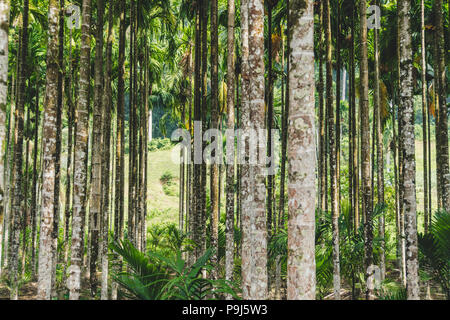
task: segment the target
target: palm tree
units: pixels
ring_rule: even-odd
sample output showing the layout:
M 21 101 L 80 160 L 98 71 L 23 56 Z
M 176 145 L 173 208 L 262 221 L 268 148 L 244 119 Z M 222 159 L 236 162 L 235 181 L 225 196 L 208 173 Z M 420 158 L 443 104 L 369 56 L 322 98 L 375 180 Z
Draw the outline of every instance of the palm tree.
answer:
M 81 49 L 80 56 L 80 80 L 79 99 L 77 109 L 77 132 L 75 148 L 75 159 L 74 163 L 75 167 L 74 182 L 74 200 L 72 224 L 71 263 L 69 270 L 68 285 L 71 300 L 78 300 L 80 295 L 81 283 L 81 269 L 83 258 L 84 240 L 84 222 L 86 211 L 85 207 L 86 191 L 87 165 L 87 149 L 89 126 L 89 112 L 89 90 L 90 68 L 90 45 L 91 41 L 90 37 L 91 17 L 91 0 L 83 0 L 82 11 Z
M 296 299 L 303 299 L 314 300 L 316 288 L 315 269 L 315 204 L 316 196 L 315 173 L 316 165 L 315 132 L 314 61 L 314 34 L 313 1 L 290 0 L 288 23 L 291 27 L 289 31 L 290 51 L 290 72 L 289 76 L 290 90 L 289 101 L 290 99 L 288 154 L 289 167 L 288 171 L 289 179 L 288 185 L 289 203 L 288 242 L 288 269 L 287 298 L 291 300 Z
M 51 0 L 49 3 L 49 12 L 48 16 L 49 26 L 49 34 L 47 50 L 47 64 L 45 104 L 43 126 L 43 175 L 47 178 L 43 179 L 42 190 L 42 199 L 40 229 L 40 239 L 38 265 L 38 298 L 47 300 L 51 299 L 53 269 L 56 249 L 55 244 L 54 230 L 55 224 L 55 200 L 56 176 L 55 177 L 56 166 L 55 155 L 57 150 L 56 139 L 58 129 L 57 124 L 57 119 L 58 105 L 56 99 L 58 95 L 58 85 L 59 69 L 58 65 L 59 57 L 59 46 L 58 48 L 59 29 L 60 5 L 57 0 Z
M 366 12 L 367 8 L 365 0 L 360 0 L 360 20 L 361 46 L 360 69 L 360 116 L 361 162 L 362 186 L 362 206 L 365 225 L 364 233 L 365 241 L 365 268 L 369 271 L 368 267 L 372 264 L 372 221 L 371 184 L 370 151 L 370 127 L 369 123 L 368 72 L 367 28 L 367 21 Z M 372 293 L 369 286 L 366 295 L 368 299 L 372 297 Z M 368 273 L 365 278 L 369 278 Z
M 91 256 L 89 269 L 91 293 L 95 295 L 97 284 L 96 274 L 99 241 L 101 208 L 102 190 L 101 192 L 102 184 L 102 134 L 101 130 L 102 126 L 102 115 L 103 85 L 103 35 L 104 15 L 105 5 L 103 0 L 97 0 L 97 19 L 95 43 L 95 56 L 94 95 L 93 118 L 92 156 L 91 194 L 89 204 L 90 204 L 89 213 L 91 236 Z
M 403 169 L 403 207 L 405 219 L 406 257 L 406 279 L 407 297 L 410 301 L 419 299 L 418 255 L 416 211 L 415 174 L 416 174 L 415 155 L 413 93 L 412 70 L 412 46 L 410 20 L 410 2 L 406 0 L 398 0 L 398 26 L 399 48 L 400 78 L 400 106 L 402 109 L 400 121 L 402 125 L 401 136 L 400 136 L 403 155 L 401 165 Z
M 333 235 L 332 239 L 333 243 L 333 275 L 334 297 L 335 301 L 340 299 L 340 276 L 339 253 L 339 228 L 338 224 L 339 214 L 338 183 L 337 146 L 336 148 L 337 129 L 335 125 L 333 106 L 333 92 L 332 69 L 332 50 L 330 5 L 330 0 L 324 1 L 325 7 L 325 18 L 324 20 L 326 44 L 326 99 L 328 119 L 328 130 L 330 151 L 329 155 L 330 159 L 330 172 L 331 184 L 330 182 L 331 202 L 332 224 Z M 340 89 L 337 85 L 337 93 Z
M 5 149 L 6 123 L 6 117 L 7 95 L 8 87 L 7 83 L 8 77 L 8 44 L 9 22 L 9 17 L 10 9 L 9 0 L 0 0 L 0 41 L 1 45 L 0 50 L 0 69 L 4 71 L 0 75 L 0 153 Z M 3 223 L 5 203 L 5 193 L 4 186 L 5 188 L 4 173 L 4 160 L 3 155 L 0 158 L 0 275 L 2 271 L 3 233 Z
M 211 3 L 211 68 L 211 129 L 218 129 L 219 123 L 218 87 L 218 0 L 212 0 Z M 211 196 L 211 246 L 216 249 L 212 257 L 213 263 L 217 263 L 218 239 L 219 206 L 218 199 L 219 184 L 218 173 L 218 168 L 217 161 L 211 164 L 211 184 L 210 188 Z M 213 279 L 218 278 L 215 270 L 212 275 Z M 211 156 L 218 156 L 214 154 Z
M 225 266 L 225 276 L 228 281 L 232 279 L 234 264 L 234 201 L 235 165 L 234 137 L 231 142 L 227 140 L 227 150 L 226 185 L 226 243 Z M 234 131 L 235 126 L 234 99 L 235 70 L 234 55 L 235 48 L 234 43 L 235 39 L 234 35 L 235 29 L 234 21 L 235 21 L 235 0 L 228 0 L 228 7 L 227 46 L 228 50 L 227 61 L 227 128 Z
M 18 280 L 17 276 L 19 247 L 20 243 L 19 235 L 20 231 L 20 224 L 22 220 L 22 204 L 23 200 L 22 179 L 23 147 L 24 125 L 24 112 L 25 100 L 27 67 L 26 62 L 28 51 L 28 31 L 29 9 L 29 0 L 24 0 L 23 7 L 22 27 L 21 36 L 21 42 L 18 65 L 18 80 L 17 103 L 15 111 L 14 149 L 13 168 L 13 194 L 11 212 L 12 226 L 11 231 L 11 245 L 9 249 L 9 260 L 10 280 L 13 287 L 11 291 L 11 298 L 15 300 L 18 298 Z
M 435 57 L 437 68 L 435 71 L 437 88 L 437 94 L 439 103 L 438 110 L 438 119 L 436 131 L 436 136 L 439 137 L 436 144 L 437 150 L 437 161 L 438 187 L 442 206 L 446 211 L 450 211 L 450 183 L 449 162 L 448 131 L 447 96 L 447 91 L 445 55 L 445 47 L 443 13 L 443 0 L 435 0 L 434 3 L 435 21 L 436 25 L 435 36 L 435 49 L 436 47 Z
M 242 233 L 242 275 L 243 279 L 242 286 L 244 299 L 266 299 L 268 293 L 266 264 L 267 258 L 267 236 L 265 206 L 266 207 L 265 199 L 266 193 L 262 164 L 247 164 L 242 166 Z M 265 109 L 264 98 L 264 61 L 262 53 L 264 52 L 264 6 L 262 0 L 250 0 L 241 4 L 243 48 L 243 71 L 242 76 L 244 81 L 248 80 L 248 86 L 243 91 L 243 101 L 243 124 L 242 128 L 244 132 L 261 129 L 264 125 L 264 113 Z M 246 46 L 248 37 L 248 52 Z M 248 23 L 248 36 L 246 28 Z M 248 19 L 243 17 L 248 14 Z M 246 155 L 249 150 L 245 150 Z
M 380 98 L 380 84 L 379 61 L 379 32 L 375 27 L 374 32 L 374 57 L 375 62 L 374 66 L 375 70 L 374 107 L 374 112 L 376 120 L 376 128 L 377 172 L 377 198 L 378 204 L 384 204 L 384 170 L 383 147 L 383 133 L 382 114 Z M 385 223 L 384 216 L 380 216 L 379 221 L 379 236 L 382 240 L 381 245 L 380 259 L 381 279 L 384 280 L 385 274 L 385 244 L 384 240 L 385 234 Z M 378 4 L 377 0 L 375 4 Z
M 110 206 L 109 201 L 110 179 L 110 168 L 111 148 L 110 144 L 111 140 L 111 119 L 112 93 L 112 51 L 114 36 L 112 32 L 113 30 L 113 16 L 116 1 L 110 1 L 108 16 L 108 33 L 106 51 L 106 64 L 105 85 L 102 99 L 103 113 L 103 145 L 102 156 L 103 160 L 102 165 L 102 192 L 101 237 L 101 268 L 102 272 L 101 291 L 101 296 L 102 300 L 108 300 L 108 247 L 109 243 L 108 239 L 109 227 L 109 210 Z
M 124 222 L 124 150 L 124 111 L 125 105 L 124 94 L 125 54 L 126 28 L 125 16 L 126 8 L 126 0 L 119 0 L 120 23 L 119 30 L 119 48 L 118 71 L 118 91 L 116 116 L 117 118 L 116 122 L 117 140 L 115 160 L 116 164 L 115 185 L 114 225 L 114 240 L 117 241 L 122 238 Z M 113 283 L 112 299 L 117 299 L 117 283 Z

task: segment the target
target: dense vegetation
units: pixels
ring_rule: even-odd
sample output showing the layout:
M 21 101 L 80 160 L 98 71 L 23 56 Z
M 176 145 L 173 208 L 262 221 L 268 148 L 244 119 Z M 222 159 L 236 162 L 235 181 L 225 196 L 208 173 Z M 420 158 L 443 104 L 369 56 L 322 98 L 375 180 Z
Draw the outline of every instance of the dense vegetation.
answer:
M 0 299 L 143 299 L 150 300 L 195 299 L 450 299 L 450 195 L 448 101 L 449 57 L 449 3 L 442 0 L 112 0 L 0 0 Z M 242 130 L 236 138 L 227 134 L 234 129 Z

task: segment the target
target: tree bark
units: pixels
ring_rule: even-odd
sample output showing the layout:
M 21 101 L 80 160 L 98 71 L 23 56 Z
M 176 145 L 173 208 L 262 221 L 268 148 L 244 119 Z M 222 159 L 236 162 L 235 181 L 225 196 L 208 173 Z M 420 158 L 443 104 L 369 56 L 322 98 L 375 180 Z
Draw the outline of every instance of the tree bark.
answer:
M 400 137 L 403 155 L 401 165 L 403 169 L 403 202 L 405 222 L 406 256 L 406 282 L 407 296 L 408 300 L 419 300 L 418 254 L 416 208 L 415 177 L 416 172 L 415 157 L 414 116 L 413 101 L 412 64 L 412 46 L 410 22 L 410 3 L 406 0 L 399 0 L 398 5 L 398 23 L 400 75 L 400 101 L 402 110 L 400 120 L 402 125 L 402 129 Z
M 227 153 L 226 180 L 226 242 L 225 265 L 225 279 L 231 281 L 233 276 L 234 262 L 234 212 L 235 205 L 234 201 L 235 187 L 235 165 L 234 134 L 232 141 L 227 141 Z M 234 101 L 235 70 L 234 56 L 235 48 L 234 43 L 235 39 L 234 35 L 235 29 L 235 0 L 228 0 L 228 14 L 227 37 L 227 46 L 228 50 L 227 61 L 227 129 L 234 132 L 235 124 L 235 118 L 234 109 L 235 105 Z M 232 299 L 228 294 L 227 299 Z
M 0 275 L 2 274 L 3 250 L 3 232 L 5 205 L 5 181 L 4 160 L 3 153 L 6 149 L 5 141 L 6 135 L 6 110 L 7 106 L 8 80 L 8 43 L 9 23 L 10 5 L 9 0 L 0 0 L 0 80 L 0 154 L 1 152 L 0 161 Z
M 72 241 L 71 264 L 68 271 L 69 275 L 67 285 L 69 289 L 69 296 L 70 300 L 78 300 L 80 295 L 81 285 L 81 270 L 83 258 L 84 240 L 84 222 L 86 211 L 85 207 L 86 193 L 87 167 L 87 154 L 89 123 L 89 96 L 90 62 L 90 45 L 91 41 L 90 37 L 91 17 L 91 0 L 83 0 L 82 13 L 81 41 L 80 64 L 80 81 L 79 98 L 77 110 L 77 127 L 74 164 L 75 168 L 74 181 L 74 200 L 72 224 Z
M 291 0 L 289 8 L 289 20 L 292 27 L 289 31 L 290 69 L 289 79 L 290 85 L 290 103 L 288 153 L 289 166 L 288 168 L 289 180 L 288 184 L 289 204 L 288 239 L 288 263 L 287 296 L 289 300 L 299 299 L 314 300 L 316 287 L 315 266 L 315 203 L 316 197 L 315 174 L 316 165 L 315 130 L 315 108 L 314 61 L 314 36 L 313 1 Z

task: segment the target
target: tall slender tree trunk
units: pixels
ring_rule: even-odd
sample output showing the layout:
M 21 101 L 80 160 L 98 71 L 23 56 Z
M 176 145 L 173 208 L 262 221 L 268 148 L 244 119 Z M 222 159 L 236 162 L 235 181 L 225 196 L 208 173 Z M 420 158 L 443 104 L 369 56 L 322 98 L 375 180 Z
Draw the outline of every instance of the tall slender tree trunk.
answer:
M 49 4 L 49 37 L 47 53 L 46 89 L 43 128 L 43 165 L 42 169 L 43 173 L 42 198 L 40 229 L 40 235 L 38 277 L 38 298 L 48 300 L 51 298 L 52 289 L 53 261 L 56 257 L 54 253 L 56 250 L 54 234 L 58 230 L 54 230 L 55 224 L 55 207 L 56 169 L 56 159 L 57 145 L 56 147 L 58 101 L 55 99 L 58 95 L 58 75 L 59 71 L 58 64 L 59 59 L 58 54 L 59 50 L 58 45 L 58 29 L 60 12 L 61 8 L 57 0 L 51 0 Z
M 37 223 L 37 202 L 38 168 L 38 143 L 39 137 L 38 133 L 39 129 L 39 86 L 36 82 L 36 87 L 35 108 L 34 112 L 35 116 L 34 127 L 34 136 L 33 159 L 33 168 L 32 189 L 31 204 L 30 208 L 31 222 L 31 246 L 30 244 L 31 252 L 31 267 L 33 278 L 36 274 L 36 245 Z
M 262 164 L 258 160 L 256 164 L 247 164 L 243 166 L 242 189 L 242 221 L 243 235 L 242 258 L 243 290 L 243 299 L 266 299 L 268 294 L 267 278 L 267 239 L 265 203 L 266 189 L 264 183 L 265 179 Z M 243 49 L 246 53 L 245 70 L 242 77 L 248 81 L 248 86 L 243 93 L 247 94 L 243 108 L 246 114 L 243 118 L 244 124 L 242 129 L 246 132 L 253 130 L 256 134 L 264 125 L 264 112 L 265 108 L 264 97 L 264 61 L 263 57 L 264 47 L 264 8 L 262 0 L 250 0 L 246 3 L 242 2 L 242 6 L 247 6 L 248 20 L 243 18 L 242 24 L 248 23 L 248 43 L 248 48 Z M 265 150 L 259 149 L 259 159 L 265 156 Z M 246 149 L 245 156 L 250 157 Z
M 447 84 L 446 80 L 445 47 L 443 11 L 443 0 L 434 0 L 434 7 L 436 28 L 435 32 L 437 69 L 435 72 L 437 80 L 436 93 L 439 98 L 438 115 L 439 120 L 437 124 L 436 134 L 439 138 L 439 142 L 436 143 L 437 151 L 437 169 L 440 192 L 443 209 L 450 213 L 450 183 L 449 160 L 448 131 Z
M 424 157 L 423 161 L 424 191 L 424 232 L 428 234 L 429 224 L 429 218 L 428 191 L 428 133 L 427 129 L 428 109 L 427 84 L 426 75 L 427 70 L 426 59 L 425 32 L 425 9 L 424 0 L 421 0 L 421 78 L 422 86 L 421 84 L 422 94 L 422 125 L 423 147 L 423 153 Z
M 267 77 L 266 97 L 267 111 L 267 151 L 268 157 L 271 157 L 272 149 L 271 151 L 272 143 L 272 134 L 271 130 L 273 126 L 273 78 L 272 71 L 273 67 L 272 40 L 273 27 L 272 26 L 272 1 L 266 1 L 267 5 L 268 35 L 268 43 L 267 50 L 268 54 Z M 270 237 L 272 233 L 272 220 L 276 220 L 273 217 L 272 207 L 273 197 L 273 187 L 274 181 L 273 176 L 270 171 L 267 177 L 267 228 L 268 236 Z M 268 165 L 271 166 L 272 162 Z
M 110 1 L 108 16 L 108 34 L 106 50 L 106 70 L 104 82 L 105 85 L 102 98 L 103 116 L 103 120 L 102 163 L 102 185 L 101 224 L 101 252 L 100 252 L 102 276 L 101 281 L 101 300 L 108 300 L 108 252 L 109 238 L 108 240 L 110 201 L 109 203 L 110 173 L 113 169 L 110 167 L 111 143 L 111 119 L 112 93 L 112 47 L 114 39 L 113 30 L 113 14 L 116 1 Z
M 92 164 L 91 192 L 89 214 L 91 222 L 91 256 L 89 268 L 91 295 L 94 296 L 97 288 L 97 265 L 99 249 L 99 241 L 101 220 L 102 188 L 102 130 L 102 115 L 103 85 L 103 30 L 105 5 L 103 0 L 97 0 L 97 18 L 95 44 L 95 58 L 94 93 L 93 123 L 92 152 Z
M 315 180 L 316 158 L 315 138 L 314 65 L 314 34 L 313 1 L 291 0 L 289 4 L 289 24 L 293 27 L 289 30 L 290 52 L 290 70 L 289 79 L 291 91 L 289 97 L 290 101 L 288 155 L 289 165 L 288 171 L 289 177 L 288 187 L 289 201 L 289 214 L 288 229 L 287 296 L 288 300 L 301 299 L 314 300 L 316 287 L 315 262 L 315 209 L 316 191 Z
M 125 0 L 119 0 L 120 19 L 119 36 L 118 82 L 117 112 L 116 127 L 117 137 L 115 158 L 116 157 L 115 191 L 114 218 L 114 240 L 117 241 L 122 238 L 124 221 L 124 107 L 125 103 L 124 96 L 124 84 L 125 62 L 125 50 L 126 24 L 125 20 L 126 2 Z M 115 281 L 112 286 L 112 299 L 117 300 L 118 285 Z M 120 271 L 122 265 L 118 265 L 116 271 Z
M 226 242 L 225 265 L 225 278 L 230 281 L 232 280 L 234 265 L 234 224 L 235 200 L 234 196 L 235 192 L 235 165 L 234 134 L 230 142 L 227 137 L 227 149 L 226 184 Z M 234 88 L 235 82 L 235 68 L 234 57 L 235 47 L 234 43 L 235 39 L 234 35 L 235 29 L 235 0 L 228 0 L 228 9 L 227 42 L 228 53 L 227 60 L 227 129 L 234 132 L 235 124 L 235 116 L 234 112 L 235 102 Z M 227 296 L 227 300 L 232 297 Z
M 356 79 L 355 56 L 355 16 L 357 15 L 356 4 L 353 3 L 352 7 L 353 11 L 351 19 L 351 41 L 350 54 L 351 74 L 352 82 L 351 80 L 352 93 L 350 99 L 350 104 L 352 105 L 351 124 L 352 124 L 351 131 L 352 151 L 351 155 L 352 159 L 352 184 L 353 204 L 352 208 L 353 214 L 354 231 L 357 232 L 359 228 L 359 223 L 360 219 L 359 212 L 359 173 L 358 142 L 357 131 L 358 125 L 356 108 L 357 110 L 356 99 Z
M 326 101 L 328 129 L 328 134 L 330 150 L 329 154 L 330 168 L 330 182 L 332 225 L 333 260 L 333 276 L 334 298 L 336 300 L 340 300 L 340 275 L 339 252 L 339 228 L 338 224 L 339 214 L 338 191 L 337 178 L 337 156 L 336 139 L 337 135 L 333 107 L 333 92 L 332 69 L 332 47 L 331 26 L 330 5 L 330 1 L 326 0 L 324 3 L 325 13 L 324 25 L 326 42 Z M 339 88 L 337 86 L 337 92 L 339 92 Z
M 69 298 L 72 300 L 78 300 L 80 295 L 81 285 L 81 270 L 83 258 L 84 238 L 84 222 L 86 211 L 85 207 L 86 191 L 87 169 L 87 154 L 89 123 L 89 96 L 90 62 L 90 45 L 91 41 L 90 37 L 91 17 L 91 0 L 83 0 L 82 13 L 81 43 L 80 64 L 80 80 L 79 99 L 77 109 L 77 123 L 74 167 L 75 165 L 74 184 L 74 200 L 72 224 L 71 263 L 69 270 L 69 275 L 67 285 L 69 289 Z
M 193 155 L 200 153 L 198 148 L 201 148 L 201 141 L 203 140 L 198 141 L 199 137 L 195 136 L 196 123 L 201 120 L 201 53 L 201 5 L 197 5 L 196 9 L 195 26 L 196 24 L 195 35 L 195 43 L 194 88 L 194 142 Z M 200 198 L 201 170 L 201 164 L 194 158 L 192 188 L 192 211 L 190 223 L 190 230 L 192 235 L 192 239 L 196 245 L 194 252 L 189 257 L 189 264 L 192 265 L 200 255 L 201 250 L 200 243 L 200 227 L 202 211 Z
M 211 39 L 211 128 L 217 130 L 219 126 L 218 83 L 218 0 L 211 0 L 211 23 L 210 27 Z M 218 261 L 218 237 L 219 211 L 219 201 L 218 196 L 220 185 L 219 186 L 218 167 L 217 161 L 215 161 L 210 165 L 211 177 L 210 188 L 211 196 L 210 194 L 211 206 L 211 246 L 215 251 L 212 258 L 212 263 L 216 264 Z M 218 277 L 215 267 L 211 277 L 216 278 Z M 218 159 L 218 154 L 212 154 L 213 157 Z M 216 141 L 217 143 L 221 143 L 221 141 Z M 232 54 L 234 51 L 228 52 Z M 234 96 L 232 91 L 231 95 Z
M 11 216 L 12 223 L 11 234 L 11 242 L 9 263 L 10 279 L 12 287 L 11 294 L 11 299 L 18 300 L 18 259 L 20 240 L 20 226 L 22 218 L 22 206 L 23 200 L 22 179 L 23 147 L 24 125 L 24 113 L 26 81 L 27 67 L 26 63 L 28 51 L 28 40 L 29 0 L 24 0 L 23 7 L 21 41 L 20 54 L 19 56 L 17 105 L 15 111 L 14 149 L 13 170 L 13 192 Z
M 369 121 L 368 74 L 367 34 L 367 23 L 366 12 L 367 8 L 365 0 L 360 0 L 360 21 L 361 42 L 360 75 L 360 111 L 361 125 L 360 129 L 361 145 L 361 157 L 363 209 L 365 228 L 364 227 L 365 257 L 366 280 L 370 276 L 367 271 L 372 264 L 372 243 L 373 239 L 372 230 L 372 205 L 371 201 L 372 195 L 370 159 L 370 126 Z M 366 298 L 370 300 L 373 294 L 369 285 L 366 291 Z
M 204 0 L 201 9 L 201 26 L 202 24 L 201 33 L 201 77 L 202 85 L 201 114 L 200 118 L 201 122 L 201 138 L 207 129 L 207 115 L 208 105 L 207 101 L 208 89 L 207 81 L 208 69 L 208 21 L 209 13 L 208 9 L 210 1 L 208 0 Z M 201 168 L 200 189 L 198 195 L 200 202 L 201 215 L 200 232 L 199 236 L 200 242 L 199 254 L 198 258 L 203 254 L 206 249 L 206 236 L 207 232 L 206 225 L 207 212 L 206 207 L 206 193 L 207 171 L 207 166 L 206 162 L 202 160 Z M 206 142 L 202 140 L 202 150 L 205 150 Z M 212 222 L 209 226 L 212 227 Z
M 3 155 L 6 149 L 7 151 L 5 142 L 6 138 L 6 113 L 7 103 L 8 81 L 8 44 L 9 22 L 10 5 L 8 0 L 0 0 L 0 275 L 2 274 L 3 250 L 3 232 L 5 205 L 5 178 L 4 171 L 5 168 Z
M 400 75 L 400 101 L 402 110 L 401 117 L 402 129 L 400 138 L 403 151 L 403 156 L 401 165 L 403 169 L 403 190 L 404 194 L 403 199 L 405 222 L 406 256 L 406 280 L 407 296 L 408 300 L 419 300 L 418 254 L 416 208 L 415 177 L 416 172 L 415 157 L 414 113 L 413 104 L 412 61 L 412 46 L 410 22 L 410 3 L 406 0 L 399 0 L 398 5 L 398 23 Z
M 374 105 L 374 112 L 376 120 L 376 127 L 377 173 L 377 201 L 379 205 L 384 204 L 384 165 L 383 142 L 383 124 L 380 95 L 379 51 L 379 32 L 375 27 L 374 32 L 375 42 L 374 40 L 375 60 L 375 66 L 374 64 L 375 72 Z M 380 260 L 381 280 L 384 281 L 386 269 L 385 262 L 385 222 L 384 215 L 379 216 L 379 236 L 381 240 L 380 247 Z M 377 6 L 379 1 L 374 1 Z

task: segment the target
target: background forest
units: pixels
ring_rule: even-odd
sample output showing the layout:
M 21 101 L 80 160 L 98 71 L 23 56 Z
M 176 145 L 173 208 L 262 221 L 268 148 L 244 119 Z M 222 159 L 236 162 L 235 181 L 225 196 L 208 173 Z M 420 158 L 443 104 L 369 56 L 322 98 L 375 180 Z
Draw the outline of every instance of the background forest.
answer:
M 448 117 L 450 64 L 449 2 L 441 0 L 87 0 L 0 0 L 0 299 L 101 299 L 188 300 L 211 299 L 378 299 L 385 300 L 450 299 L 450 190 Z M 234 141 L 208 139 L 200 143 L 202 150 L 215 143 L 233 154 L 231 163 L 189 163 L 197 145 L 187 148 L 169 137 L 179 127 L 193 135 L 195 121 L 201 121 L 201 131 L 265 128 L 263 143 L 258 148 L 259 157 L 277 153 L 279 162 L 274 175 L 264 175 L 265 165 L 238 163 Z M 271 129 L 279 129 L 280 137 L 273 137 Z M 279 139 L 280 148 L 273 148 L 273 139 Z

